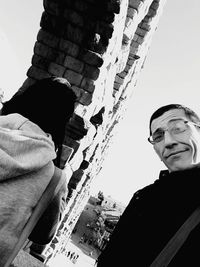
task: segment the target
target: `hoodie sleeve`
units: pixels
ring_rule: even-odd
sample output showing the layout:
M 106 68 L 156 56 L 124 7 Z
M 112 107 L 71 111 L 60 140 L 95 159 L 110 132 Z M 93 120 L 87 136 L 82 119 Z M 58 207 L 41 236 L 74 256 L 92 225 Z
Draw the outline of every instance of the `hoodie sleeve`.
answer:
M 43 132 L 41 128 L 19 114 L 15 114 L 15 116 L 5 115 L 7 116 L 0 116 L 0 181 L 4 180 L 38 170 L 54 159 L 55 159 L 56 155 L 53 141 L 51 139 L 47 134 Z

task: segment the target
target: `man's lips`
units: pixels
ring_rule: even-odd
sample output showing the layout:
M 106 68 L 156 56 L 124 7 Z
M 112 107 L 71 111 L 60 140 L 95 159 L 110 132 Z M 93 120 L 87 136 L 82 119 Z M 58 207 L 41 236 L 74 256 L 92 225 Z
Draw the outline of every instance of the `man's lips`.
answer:
M 167 159 L 172 156 L 177 155 L 184 152 L 188 151 L 188 149 L 184 149 L 186 150 L 175 151 L 170 153 L 163 157 L 166 159 Z

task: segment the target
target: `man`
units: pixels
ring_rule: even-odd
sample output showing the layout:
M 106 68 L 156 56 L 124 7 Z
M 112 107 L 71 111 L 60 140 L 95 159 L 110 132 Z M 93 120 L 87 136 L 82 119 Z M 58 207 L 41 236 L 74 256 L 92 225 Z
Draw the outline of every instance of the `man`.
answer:
M 151 265 L 183 224 L 200 205 L 200 118 L 190 109 L 181 105 L 175 104 L 171 104 L 160 108 L 151 116 L 150 123 L 150 134 L 149 141 L 160 158 L 166 166 L 168 170 L 161 171 L 159 179 L 152 184 L 136 192 L 124 212 L 115 229 L 107 246 L 98 259 L 98 267 L 115 266 L 134 266 L 138 267 L 157 266 L 167 266 L 171 267 L 186 266 L 200 266 L 199 248 L 200 242 L 200 224 L 196 225 L 179 249 L 174 254 L 166 265 Z M 165 254 L 169 252 L 169 247 L 166 253 Z

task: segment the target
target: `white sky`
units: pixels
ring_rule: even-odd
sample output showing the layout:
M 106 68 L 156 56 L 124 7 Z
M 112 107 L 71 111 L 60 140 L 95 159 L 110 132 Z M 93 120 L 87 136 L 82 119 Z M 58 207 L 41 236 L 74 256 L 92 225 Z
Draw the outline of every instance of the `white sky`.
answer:
M 163 105 L 171 103 L 180 103 L 189 106 L 200 114 L 200 77 L 199 73 L 200 65 L 200 39 L 199 35 L 200 15 L 199 17 L 200 4 L 199 0 L 192 0 L 188 1 L 180 0 L 167 0 L 162 16 L 159 22 L 157 30 L 153 37 L 152 43 L 143 69 L 140 75 L 131 100 L 128 110 L 124 119 L 121 123 L 119 133 L 115 138 L 109 154 L 104 162 L 102 171 L 95 180 L 92 192 L 97 192 L 101 189 L 106 195 L 110 195 L 114 198 L 127 204 L 135 191 L 157 179 L 160 169 L 164 167 L 155 154 L 151 145 L 147 142 L 148 132 L 148 124 L 151 114 L 158 108 Z M 6 0 L 1 2 L 0 17 L 0 71 L 1 75 L 0 86 L 5 92 L 5 97 L 10 98 L 15 91 L 20 87 L 26 77 L 26 72 L 31 64 L 31 59 L 33 52 L 33 48 L 39 28 L 40 19 L 43 11 L 42 0 L 29 1 L 25 0 Z

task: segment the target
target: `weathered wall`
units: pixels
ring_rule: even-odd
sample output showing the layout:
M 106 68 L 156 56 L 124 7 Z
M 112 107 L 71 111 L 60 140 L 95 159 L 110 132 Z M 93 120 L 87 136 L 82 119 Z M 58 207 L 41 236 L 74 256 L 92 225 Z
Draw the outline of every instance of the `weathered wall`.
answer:
M 66 128 L 66 137 L 64 141 L 62 155 L 62 167 L 71 177 L 69 185 L 70 190 L 67 207 L 55 238 L 44 253 L 52 257 L 65 245 L 78 218 L 89 197 L 89 186 L 100 170 L 108 148 L 115 133 L 117 125 L 123 117 L 127 104 L 133 92 L 140 72 L 143 66 L 151 41 L 152 36 L 156 29 L 163 7 L 165 0 L 79 0 L 44 0 L 44 11 L 41 18 L 41 25 L 34 48 L 34 54 L 32 58 L 32 64 L 27 73 L 27 79 L 22 86 L 22 90 L 39 79 L 54 75 L 67 78 L 71 84 L 78 97 L 74 114 Z

